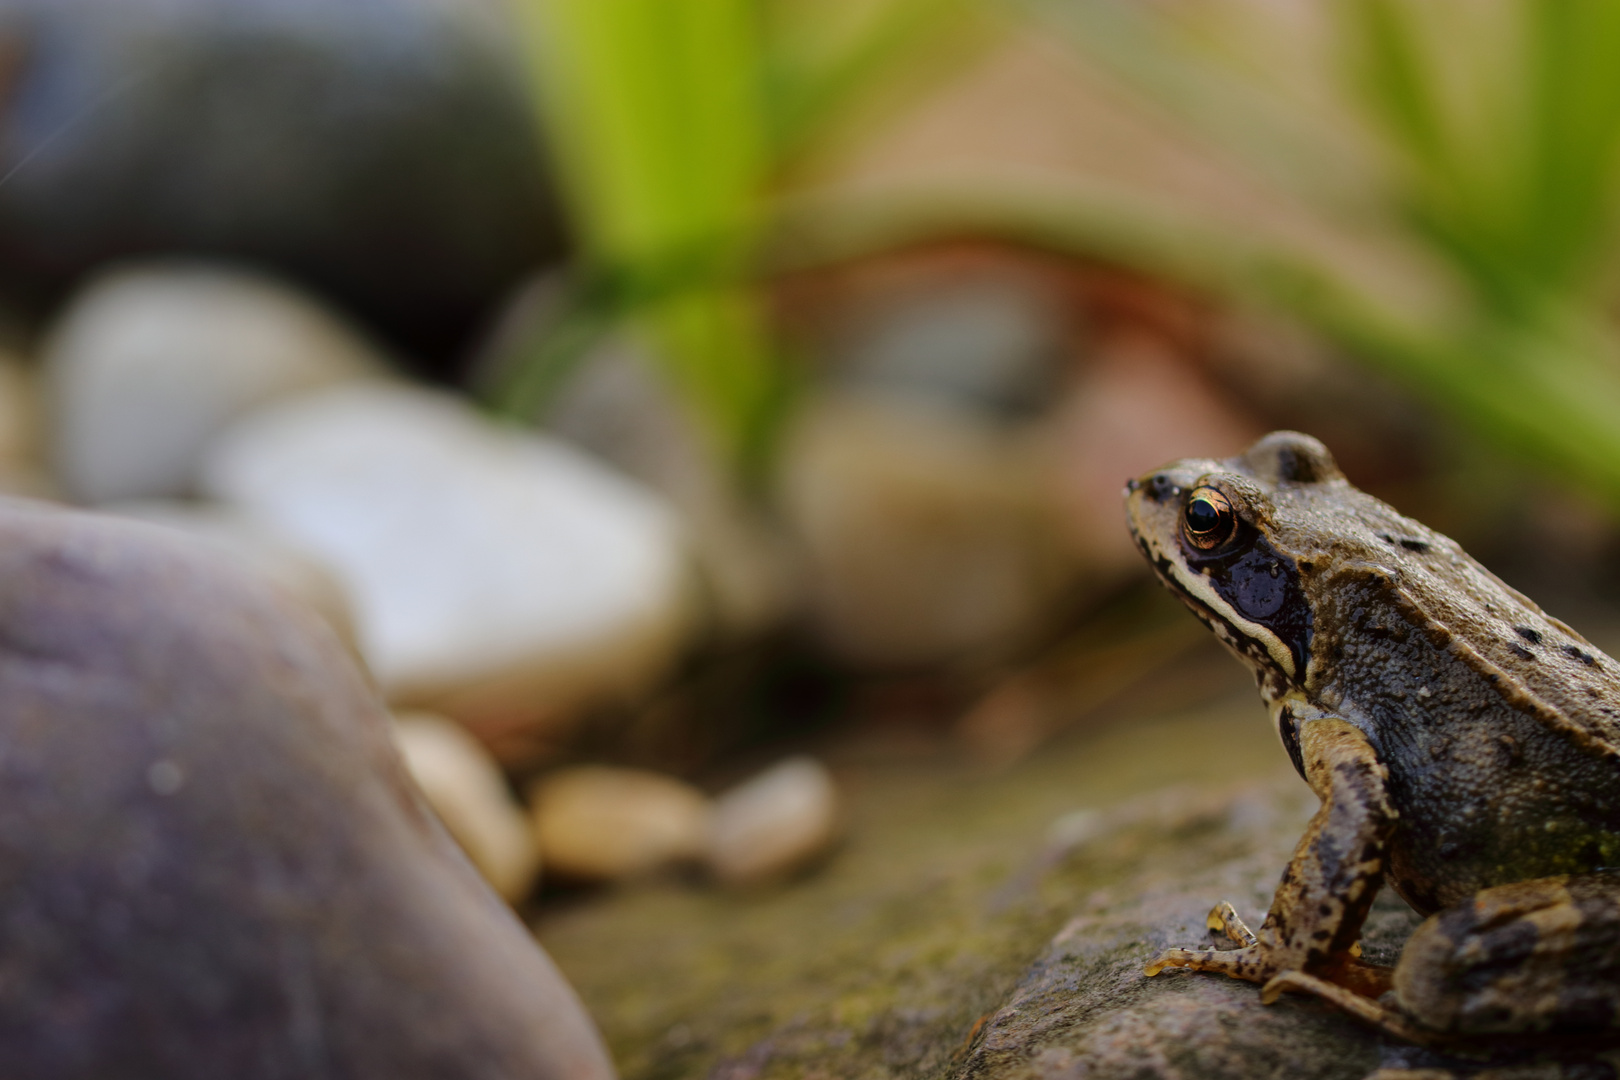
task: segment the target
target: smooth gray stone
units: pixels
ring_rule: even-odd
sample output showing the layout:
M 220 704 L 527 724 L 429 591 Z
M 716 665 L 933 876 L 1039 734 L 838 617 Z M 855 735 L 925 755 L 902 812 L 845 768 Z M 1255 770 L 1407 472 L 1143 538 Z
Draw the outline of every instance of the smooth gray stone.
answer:
M 480 1078 L 609 1078 L 613 1073 L 594 1027 L 549 958 L 464 859 L 408 780 L 373 692 L 319 620 L 199 547 L 148 526 L 7 499 L 0 504 L 0 1067 L 7 1078 Z
M 85 273 L 115 259 L 181 254 L 258 264 L 319 293 L 382 334 L 405 357 L 449 370 L 499 299 L 538 264 L 555 261 L 563 250 L 562 226 L 524 70 L 520 38 L 499 0 L 0 0 L 0 238 L 0 280 L 6 300 L 36 315 L 47 310 Z

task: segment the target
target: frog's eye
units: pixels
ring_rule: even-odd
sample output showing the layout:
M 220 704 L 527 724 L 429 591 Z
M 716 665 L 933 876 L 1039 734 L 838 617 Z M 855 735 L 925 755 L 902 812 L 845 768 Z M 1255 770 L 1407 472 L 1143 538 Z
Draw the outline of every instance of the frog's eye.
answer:
M 1236 529 L 1236 517 L 1226 495 L 1211 487 L 1198 487 L 1189 493 L 1183 518 L 1183 531 L 1189 543 L 1201 550 L 1208 551 L 1217 547 L 1232 537 Z

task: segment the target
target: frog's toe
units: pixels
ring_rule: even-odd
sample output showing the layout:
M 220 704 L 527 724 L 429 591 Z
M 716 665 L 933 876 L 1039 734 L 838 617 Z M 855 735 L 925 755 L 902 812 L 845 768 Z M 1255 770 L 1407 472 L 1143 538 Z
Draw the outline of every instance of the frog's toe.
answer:
M 1213 907 L 1206 919 L 1206 925 L 1208 929 L 1222 932 L 1230 940 L 1241 947 L 1252 947 L 1257 945 L 1258 939 L 1237 913 L 1231 903 L 1223 901 Z
M 1166 969 L 1173 968 L 1220 973 L 1235 978 L 1263 983 L 1274 971 L 1258 946 L 1231 950 L 1171 948 L 1161 952 L 1144 970 L 1144 975 L 1153 976 Z
M 1199 951 L 1180 948 L 1172 948 L 1161 951 L 1144 969 L 1144 976 L 1153 977 L 1170 968 L 1192 968 L 1193 962 L 1203 954 Z

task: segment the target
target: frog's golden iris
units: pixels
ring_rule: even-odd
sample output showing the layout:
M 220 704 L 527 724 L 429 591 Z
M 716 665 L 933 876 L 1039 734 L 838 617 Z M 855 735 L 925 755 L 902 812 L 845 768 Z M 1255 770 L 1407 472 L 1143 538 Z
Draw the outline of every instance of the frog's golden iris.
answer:
M 1224 494 L 1212 487 L 1198 487 L 1190 493 L 1183 516 L 1183 528 L 1188 542 L 1201 551 L 1210 551 L 1230 539 L 1236 528 L 1236 519 L 1229 501 Z

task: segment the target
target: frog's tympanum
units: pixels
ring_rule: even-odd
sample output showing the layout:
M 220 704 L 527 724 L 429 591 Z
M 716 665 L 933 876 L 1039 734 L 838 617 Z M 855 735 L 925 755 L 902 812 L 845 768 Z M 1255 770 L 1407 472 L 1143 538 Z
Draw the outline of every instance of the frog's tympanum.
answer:
M 1127 484 L 1132 536 L 1163 582 L 1254 671 L 1282 744 L 1321 802 L 1285 872 L 1263 925 L 1252 931 L 1223 903 L 1209 917 L 1236 949 L 1167 949 L 1146 969 L 1187 968 L 1256 981 L 1269 1002 L 1285 989 L 1316 994 L 1398 1038 L 1433 1044 L 1500 1036 L 1601 1036 L 1620 1032 L 1620 769 L 1620 664 L 1482 567 L 1450 540 L 1349 485 L 1322 444 L 1302 434 L 1278 431 L 1230 460 L 1183 459 Z M 1392 970 L 1361 960 L 1358 938 L 1376 891 L 1384 881 L 1426 919 Z

